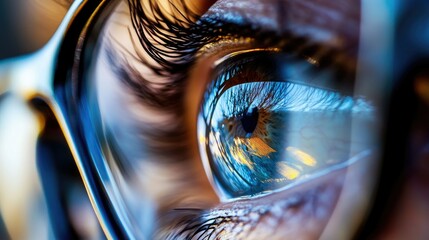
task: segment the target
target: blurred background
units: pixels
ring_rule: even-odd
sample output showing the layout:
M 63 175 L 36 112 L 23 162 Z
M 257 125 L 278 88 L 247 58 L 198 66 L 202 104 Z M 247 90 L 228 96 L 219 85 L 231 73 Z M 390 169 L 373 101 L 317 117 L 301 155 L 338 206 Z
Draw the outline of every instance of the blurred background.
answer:
M 35 159 L 36 149 L 36 137 L 39 131 L 37 117 L 21 99 L 11 95 L 0 95 L 0 239 L 48 239 L 53 237 L 47 219 L 46 203 L 40 185 L 40 179 L 37 172 Z M 0 59 L 0 67 L 11 58 L 34 52 L 43 46 L 53 34 L 69 6 L 68 1 L 48 0 L 0 0 Z M 0 78 L 0 88 L 5 87 Z
M 44 45 L 52 35 L 58 26 L 61 20 L 65 14 L 70 4 L 71 0 L 16 0 L 12 1 L 4 0 L 0 0 L 0 28 L 2 35 L 0 39 L 0 58 L 3 59 L 32 52 L 38 49 Z

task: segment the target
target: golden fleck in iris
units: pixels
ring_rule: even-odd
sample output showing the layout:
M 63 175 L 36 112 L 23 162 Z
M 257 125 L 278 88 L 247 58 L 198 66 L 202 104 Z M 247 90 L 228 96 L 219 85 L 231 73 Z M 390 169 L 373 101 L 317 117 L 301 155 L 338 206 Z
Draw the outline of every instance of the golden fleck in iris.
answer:
M 276 152 L 276 151 L 272 148 L 264 141 L 260 138 L 256 137 L 252 137 L 248 139 L 245 139 L 246 145 L 251 151 L 251 153 L 259 157 L 268 157 L 269 154 Z
M 241 145 L 243 144 L 242 140 L 240 138 L 236 138 L 234 139 L 235 145 L 230 150 L 232 155 L 237 162 L 248 167 L 248 168 L 253 170 L 253 162 L 252 162 L 244 151 Z

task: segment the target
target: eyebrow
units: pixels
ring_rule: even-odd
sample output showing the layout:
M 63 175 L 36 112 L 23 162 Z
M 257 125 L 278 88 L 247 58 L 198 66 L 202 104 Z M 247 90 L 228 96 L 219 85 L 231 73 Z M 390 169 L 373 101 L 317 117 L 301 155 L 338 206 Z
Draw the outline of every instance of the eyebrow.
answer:
M 176 10 L 183 9 L 180 13 L 180 17 L 167 15 L 161 6 L 155 1 L 150 1 L 149 6 L 143 6 L 140 0 L 128 0 L 133 29 L 137 34 L 139 42 L 134 44 L 137 52 L 140 46 L 151 59 L 145 59 L 142 54 L 137 53 L 138 60 L 153 71 L 156 75 L 169 80 L 160 88 L 149 87 L 151 82 L 124 60 L 122 64 L 115 69 L 120 80 L 132 90 L 135 95 L 145 103 L 153 107 L 168 109 L 178 108 L 182 97 L 184 93 L 183 88 L 189 70 L 196 60 L 196 53 L 204 46 L 224 39 L 251 38 L 258 47 L 277 47 L 285 52 L 294 54 L 302 59 L 317 62 L 319 68 L 330 68 L 336 71 L 335 79 L 339 81 L 339 85 L 344 85 L 341 90 L 346 91 L 354 86 L 353 80 L 355 74 L 356 60 L 340 49 L 332 47 L 327 44 L 314 41 L 308 37 L 297 35 L 291 32 L 284 31 L 280 33 L 275 30 L 267 30 L 262 27 L 247 23 L 242 24 L 235 21 L 229 21 L 224 18 L 218 18 L 214 15 L 205 15 L 201 17 L 189 10 L 184 1 L 179 1 L 179 5 L 173 6 Z M 118 59 L 112 49 L 106 49 L 109 54 L 109 62 L 113 65 L 118 65 Z M 150 62 L 150 60 L 156 61 L 156 65 Z

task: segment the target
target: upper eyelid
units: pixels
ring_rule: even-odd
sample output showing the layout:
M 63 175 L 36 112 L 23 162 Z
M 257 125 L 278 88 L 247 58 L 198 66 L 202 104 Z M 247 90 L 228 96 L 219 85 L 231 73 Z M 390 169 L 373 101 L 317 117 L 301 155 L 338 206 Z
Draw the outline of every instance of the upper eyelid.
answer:
M 299 84 L 304 84 L 313 87 L 341 93 L 347 95 L 353 95 L 355 82 L 356 64 L 356 59 L 350 57 L 345 53 L 337 49 L 321 44 L 312 42 L 297 36 L 295 40 L 291 40 L 289 34 L 285 38 L 279 37 L 267 45 L 258 44 L 258 39 L 252 39 L 252 45 L 243 43 L 243 46 L 230 49 L 220 54 L 215 54 L 215 59 L 212 63 L 212 69 L 218 68 L 224 64 L 237 56 L 250 53 L 265 53 L 293 55 L 293 59 L 297 62 L 307 61 L 309 64 L 315 66 L 312 69 L 314 76 L 327 70 L 331 74 L 331 78 L 321 82 L 317 81 L 310 82 L 297 80 Z M 205 57 L 203 52 L 199 54 L 206 58 L 211 58 L 210 54 Z M 217 49 L 215 42 L 211 48 Z M 295 80 L 287 79 L 282 80 L 296 82 Z M 215 81 L 210 78 L 205 81 Z M 233 43 L 236 41 L 232 40 L 229 42 Z M 211 52 L 216 52 L 216 50 L 211 50 Z
M 246 47 L 244 50 L 242 49 L 236 51 L 228 52 L 215 61 L 214 66 L 218 65 L 225 60 L 236 54 L 247 52 L 269 51 L 276 52 L 283 52 L 294 55 L 299 59 L 309 62 L 321 68 L 330 68 L 333 70 L 341 70 L 354 75 L 357 60 L 352 57 L 347 56 L 347 54 L 335 48 L 319 43 L 310 41 L 302 37 L 293 37 L 289 34 L 285 36 L 276 36 L 274 33 L 270 43 L 266 40 L 271 38 L 259 39 L 257 38 L 251 39 L 252 45 Z M 211 48 L 216 49 L 216 44 L 212 44 Z M 200 55 L 204 55 L 203 51 Z M 232 39 L 231 43 L 234 43 Z

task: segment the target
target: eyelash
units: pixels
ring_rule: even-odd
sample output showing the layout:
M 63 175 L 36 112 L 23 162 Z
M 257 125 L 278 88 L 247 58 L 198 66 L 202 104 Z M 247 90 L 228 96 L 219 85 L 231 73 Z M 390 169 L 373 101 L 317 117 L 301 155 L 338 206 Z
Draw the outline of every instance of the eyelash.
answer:
M 279 214 L 279 212 L 283 212 L 289 209 L 295 209 L 306 205 L 306 210 L 300 213 L 310 217 L 314 214 L 314 209 L 312 204 L 315 204 L 316 197 L 326 193 L 331 187 L 320 187 L 313 189 L 311 194 L 301 193 L 292 198 L 285 198 L 276 202 L 271 202 L 258 205 L 253 205 L 250 203 L 244 203 L 241 205 L 237 205 L 232 209 L 215 209 L 210 211 L 206 211 L 199 209 L 175 209 L 166 215 L 160 226 L 166 227 L 160 229 L 154 236 L 155 239 L 219 239 L 224 231 L 232 234 L 227 237 L 234 239 L 246 239 L 251 230 L 259 223 L 260 218 L 265 218 L 265 221 L 270 220 L 272 229 L 276 229 L 282 221 L 286 221 L 287 215 Z
M 197 50 L 203 45 L 213 41 L 217 34 L 213 33 L 215 23 L 207 21 L 195 21 L 200 17 L 189 9 L 183 0 L 177 2 L 175 7 L 171 2 L 170 6 L 180 12 L 183 19 L 179 19 L 176 15 L 171 16 L 167 16 L 156 1 L 149 1 L 149 9 L 145 10 L 140 0 L 128 0 L 131 17 L 132 25 L 138 36 L 139 43 L 145 51 L 159 66 L 147 63 L 146 59 L 140 59 L 144 62 L 156 73 L 161 76 L 171 77 L 173 75 L 181 75 L 190 65 Z M 153 44 L 155 38 L 157 44 Z M 149 12 L 151 16 L 146 13 Z

